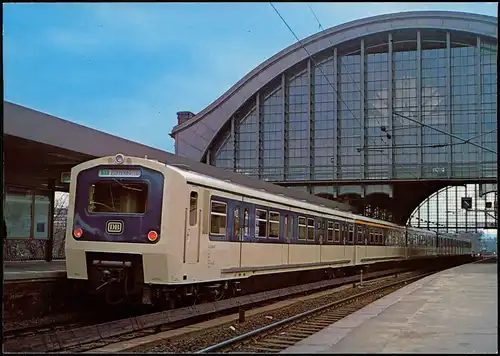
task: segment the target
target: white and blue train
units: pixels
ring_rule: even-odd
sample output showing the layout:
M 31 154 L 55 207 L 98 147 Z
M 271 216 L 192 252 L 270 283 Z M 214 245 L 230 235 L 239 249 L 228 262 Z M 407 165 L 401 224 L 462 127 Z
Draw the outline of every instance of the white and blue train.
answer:
M 122 297 L 148 304 L 167 302 L 171 308 L 181 298 L 212 295 L 216 298 L 234 294 L 249 277 L 276 276 L 280 278 L 290 272 L 324 271 L 383 262 L 444 256 L 471 255 L 470 241 L 459 239 L 454 235 L 406 227 L 333 209 L 326 206 L 271 193 L 152 160 L 118 155 L 90 160 L 74 167 L 71 172 L 70 195 L 66 242 L 67 278 L 86 281 L 89 290 L 104 291 L 116 296 L 108 299 L 118 300 Z

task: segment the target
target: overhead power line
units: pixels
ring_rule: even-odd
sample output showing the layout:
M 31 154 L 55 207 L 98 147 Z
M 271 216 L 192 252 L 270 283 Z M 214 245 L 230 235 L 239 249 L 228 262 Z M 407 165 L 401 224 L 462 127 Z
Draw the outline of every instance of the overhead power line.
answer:
M 315 66 L 321 73 L 328 83 L 332 88 L 341 102 L 345 104 L 346 107 L 356 120 L 362 129 L 363 126 L 360 121 L 353 112 L 348 105 L 347 105 L 338 91 L 323 71 L 317 64 L 312 55 L 307 49 L 302 42 L 295 33 L 288 23 L 277 9 L 271 1 L 270 3 L 271 6 L 282 21 L 295 38 L 304 51 L 307 53 L 309 59 L 313 62 Z M 484 134 L 482 134 L 466 139 L 458 137 L 454 137 L 464 141 L 461 143 L 471 143 L 471 140 Z M 322 25 L 314 12 L 308 4 L 321 29 Z M 409 173 L 413 176 L 418 179 L 413 173 L 406 170 L 404 166 L 399 165 L 404 170 Z M 399 116 L 408 119 L 410 118 L 398 113 L 393 113 Z M 455 135 L 450 134 L 443 130 L 443 133 L 452 137 Z M 414 121 L 421 126 L 422 123 L 418 121 L 410 119 L 410 121 Z M 480 148 L 492 151 L 485 147 L 479 146 Z M 358 89 L 363 96 L 362 91 L 358 86 Z M 390 157 L 386 152 L 386 156 L 390 159 Z M 429 125 L 431 128 L 435 128 Z M 425 182 L 422 183 L 426 184 Z M 492 152 L 497 153 L 493 151 Z
M 396 112 L 393 112 L 394 115 L 398 116 L 411 121 L 418 123 L 423 126 L 434 130 L 459 140 L 463 142 L 464 144 L 467 143 L 482 149 L 496 154 L 497 152 L 481 145 L 477 144 L 473 142 L 469 139 L 465 139 L 461 137 L 455 135 L 451 133 L 445 131 L 441 129 L 427 124 L 406 116 L 400 114 Z
M 357 121 L 361 128 L 362 126 L 360 121 L 344 100 L 337 90 L 323 71 L 321 67 L 317 65 L 317 63 L 310 52 L 306 48 L 290 26 L 277 9 L 271 1 L 270 4 L 274 10 L 296 39 L 297 41 L 307 54 L 309 59 L 312 61 L 315 66 L 321 73 L 328 83 L 332 88 L 337 96 L 346 107 L 348 111 L 352 114 L 353 118 Z M 372 138 L 373 143 L 376 144 L 375 140 Z
M 350 108 L 346 103 L 338 91 L 333 85 L 323 71 L 317 64 L 310 52 L 306 48 L 290 26 L 277 9 L 271 1 L 270 4 L 274 10 L 289 30 L 296 39 L 300 45 L 308 55 L 309 59 L 313 62 L 315 66 L 321 73 L 325 78 L 327 82 L 332 88 L 337 96 L 344 104 L 348 110 L 359 124 L 360 128 L 364 127 L 363 126 L 360 121 Z M 398 165 L 405 171 L 411 175 L 416 179 L 419 179 L 419 177 L 416 177 L 413 173 L 409 171 L 402 165 Z M 391 157 L 385 151 L 381 151 L 388 157 L 389 161 L 391 161 Z M 374 144 L 376 144 L 375 140 L 372 140 Z M 388 143 L 382 141 L 386 144 Z
M 474 146 L 491 152 L 496 154 L 496 151 L 492 150 L 488 148 L 475 143 L 471 142 L 471 139 L 465 139 L 450 133 L 446 131 L 424 123 L 407 116 L 394 111 L 393 110 L 393 115 L 395 115 L 411 121 L 439 132 L 452 137 L 459 140 L 463 143 L 469 143 Z M 341 60 L 341 64 L 343 65 L 359 91 L 365 101 L 364 93 L 354 79 L 345 64 Z M 312 7 L 308 3 L 308 6 L 319 25 L 320 29 L 324 30 L 324 29 L 321 23 Z M 435 147 L 442 147 L 454 145 L 455 144 L 442 144 Z M 328 39 L 331 45 L 334 46 L 330 39 Z M 377 117 L 378 124 L 381 124 Z M 482 134 L 477 137 L 484 135 Z
M 411 121 L 434 130 L 459 140 L 463 142 L 464 144 L 467 143 L 482 149 L 496 154 L 497 152 L 493 150 L 478 144 L 471 142 L 471 139 L 465 139 L 431 125 L 426 124 L 422 122 L 401 114 L 393 110 L 393 114 L 400 117 Z M 351 75 L 347 67 L 341 60 L 341 63 L 345 68 L 351 78 L 362 96 L 364 101 L 365 101 L 364 91 L 359 87 L 354 79 Z M 320 29 L 324 30 L 322 25 L 313 8 L 308 3 L 308 6 L 314 17 L 318 23 Z M 437 146 L 438 147 L 444 147 L 454 145 L 452 144 L 445 144 L 447 145 Z M 329 38 L 330 45 L 334 45 Z M 376 118 L 380 126 L 381 125 L 380 121 Z M 481 134 L 477 137 L 482 136 Z

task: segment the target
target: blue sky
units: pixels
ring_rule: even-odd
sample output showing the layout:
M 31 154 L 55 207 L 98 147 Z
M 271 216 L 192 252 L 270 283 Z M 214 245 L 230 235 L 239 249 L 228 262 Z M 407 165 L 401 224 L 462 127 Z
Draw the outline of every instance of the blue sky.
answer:
M 106 132 L 169 151 L 173 151 L 173 141 L 168 135 L 176 121 L 176 112 L 183 110 L 199 112 L 260 63 L 294 42 L 293 36 L 284 25 L 268 3 L 139 3 L 108 4 L 104 3 L 53 3 L 49 4 L 4 4 L 4 43 L 4 99 Z M 310 3 L 325 28 L 364 17 L 394 12 L 417 10 L 448 10 L 469 12 L 497 16 L 498 3 L 458 3 Z M 306 3 L 274 3 L 299 37 L 303 38 L 319 31 L 318 25 Z

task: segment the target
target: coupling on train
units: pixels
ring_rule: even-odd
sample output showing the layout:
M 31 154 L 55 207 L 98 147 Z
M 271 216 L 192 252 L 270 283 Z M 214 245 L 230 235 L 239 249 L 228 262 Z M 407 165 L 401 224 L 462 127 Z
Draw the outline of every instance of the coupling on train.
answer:
M 88 291 L 104 294 L 110 304 L 125 300 L 148 304 L 166 303 L 171 308 L 179 298 L 195 298 L 202 295 L 217 299 L 238 293 L 243 282 L 251 277 L 267 275 L 282 276 L 287 273 L 317 270 L 330 270 L 382 262 L 456 255 L 471 255 L 471 243 L 454 235 L 407 227 L 329 208 L 221 180 L 183 168 L 144 158 L 130 157 L 120 154 L 87 161 L 74 167 L 71 172 L 70 194 L 66 242 L 66 257 L 67 275 L 69 279 L 85 280 Z

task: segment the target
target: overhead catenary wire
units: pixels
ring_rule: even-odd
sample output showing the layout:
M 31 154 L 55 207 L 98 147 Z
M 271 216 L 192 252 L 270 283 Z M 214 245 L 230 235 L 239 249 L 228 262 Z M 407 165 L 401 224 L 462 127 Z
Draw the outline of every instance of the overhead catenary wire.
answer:
M 330 81 L 329 79 L 314 59 L 311 53 L 307 49 L 302 42 L 295 33 L 288 23 L 277 9 L 271 1 L 270 4 L 274 10 L 283 22 L 288 29 L 296 39 L 299 44 L 304 50 L 307 54 L 309 58 L 314 64 L 315 66 L 321 73 L 325 78 L 327 82 L 332 88 L 335 92 L 340 101 L 345 105 L 348 110 L 358 123 L 360 127 L 364 127 L 363 126 L 360 121 L 346 103 L 338 91 Z M 409 118 L 398 113 L 392 113 L 407 119 Z M 419 124 L 423 124 L 418 121 L 411 119 L 409 120 L 414 121 Z M 358 92 L 359 90 L 362 96 L 363 94 L 362 90 L 358 87 Z M 315 17 L 319 23 L 320 26 L 322 27 L 316 15 L 314 14 Z M 465 139 L 458 138 L 469 143 L 471 142 Z M 399 166 L 409 173 L 403 166 Z M 390 156 L 386 153 L 387 156 L 390 160 Z M 355 81 L 351 75 L 351 80 L 352 78 L 354 83 Z M 383 143 L 387 144 L 386 142 L 382 140 Z M 374 139 L 371 140 L 375 143 Z M 309 4 L 309 8 L 312 9 Z M 446 134 L 450 133 L 444 132 Z M 491 151 L 495 153 L 495 151 Z
M 284 18 L 279 11 L 272 2 L 269 2 L 271 6 L 276 13 L 280 18 L 285 25 L 295 38 L 303 50 L 307 53 L 308 57 L 313 63 L 323 76 L 334 91 L 338 99 L 343 103 L 354 118 L 362 129 L 363 126 L 360 121 L 346 103 L 338 91 L 335 87 L 331 82 L 320 66 L 318 66 L 315 60 L 312 55 L 304 45 L 303 43 L 295 33 L 288 23 Z M 416 175 L 411 172 L 409 172 L 403 165 L 398 165 L 406 172 L 411 174 L 414 178 L 419 179 Z M 319 24 L 320 28 L 322 27 L 321 23 L 312 9 L 309 4 L 309 8 L 313 11 L 314 18 L 315 17 Z M 474 138 L 464 139 L 457 137 L 465 143 L 469 143 Z M 394 164 L 394 162 L 388 154 L 382 149 L 381 152 L 386 154 L 390 161 Z M 392 113 L 398 115 L 404 118 L 408 119 L 407 117 L 398 113 Z M 363 95 L 362 90 L 358 87 L 359 92 Z M 479 146 L 481 148 L 492 151 L 484 147 Z M 418 124 L 422 124 L 420 122 L 416 121 Z M 422 182 L 426 185 L 428 183 Z M 355 82 L 354 78 L 352 82 Z M 450 133 L 444 132 L 446 134 Z M 373 140 L 374 144 L 376 142 Z M 388 143 L 382 141 L 386 144 Z M 497 153 L 493 151 L 492 152 Z
M 302 42 L 295 33 L 288 23 L 277 9 L 271 1 L 270 4 L 274 10 L 301 46 L 307 54 L 309 58 L 325 78 L 327 82 L 332 88 L 337 96 L 340 100 L 346 107 L 353 117 L 358 123 L 361 129 L 363 126 L 360 121 L 350 108 L 346 103 L 338 91 L 333 85 L 323 71 L 320 66 L 318 66 L 312 55 L 303 44 Z M 414 176 L 414 178 L 419 179 L 415 175 L 410 172 L 403 166 L 399 165 L 402 169 Z M 386 153 L 388 152 L 383 151 L 388 158 L 391 162 L 391 157 Z M 372 139 L 373 143 L 376 144 L 375 140 Z
M 463 144 L 468 143 L 472 145 L 482 149 L 496 154 L 497 152 L 481 145 L 471 142 L 471 139 L 465 139 L 443 130 L 422 122 L 401 114 L 393 110 L 393 114 L 402 118 L 409 120 L 427 128 L 432 129 L 456 139 L 460 140 Z M 347 67 L 342 61 L 339 62 L 345 67 L 346 71 L 353 81 L 354 84 L 357 88 L 364 100 L 365 101 L 364 91 L 360 88 L 355 80 L 352 76 Z M 307 4 L 317 22 L 321 30 L 325 30 L 324 29 L 319 19 L 310 4 Z M 435 147 L 444 147 L 453 145 L 455 144 L 447 144 L 441 145 Z M 381 124 L 378 118 L 375 118 L 380 126 Z M 334 45 L 328 37 L 328 40 L 333 47 Z M 385 143 L 387 142 L 380 139 Z M 481 134 L 477 137 L 482 136 Z
M 302 48 L 304 49 L 308 56 L 315 66 L 321 73 L 328 83 L 332 88 L 338 97 L 346 107 L 351 114 L 361 127 L 363 126 L 360 121 L 357 117 L 353 112 L 349 106 L 344 100 L 330 81 L 326 74 L 325 74 L 320 66 L 318 66 L 312 55 L 303 44 L 302 42 L 291 28 L 287 22 L 280 13 L 271 1 L 270 4 L 289 30 L 294 36 Z M 375 140 L 373 139 L 371 140 L 376 144 Z
M 482 149 L 496 154 L 497 152 L 493 150 L 478 144 L 471 142 L 471 138 L 467 139 L 460 137 L 441 129 L 437 128 L 433 126 L 401 114 L 393 110 L 392 114 L 416 123 L 420 125 L 439 132 L 461 141 L 465 144 L 467 143 Z M 352 76 L 347 67 L 341 60 L 340 62 L 343 66 L 360 93 L 365 102 L 365 97 L 364 92 L 359 86 L 356 81 Z M 318 23 L 320 29 L 324 30 L 322 25 L 313 8 L 308 3 L 308 6 L 314 17 Z M 444 147 L 454 145 L 456 144 L 450 144 L 440 145 L 435 147 Z M 375 118 L 380 126 L 381 124 L 380 119 Z M 328 37 L 328 40 L 333 47 L 334 45 Z M 476 136 L 478 137 L 484 135 L 484 134 Z M 383 143 L 388 144 L 381 139 Z

